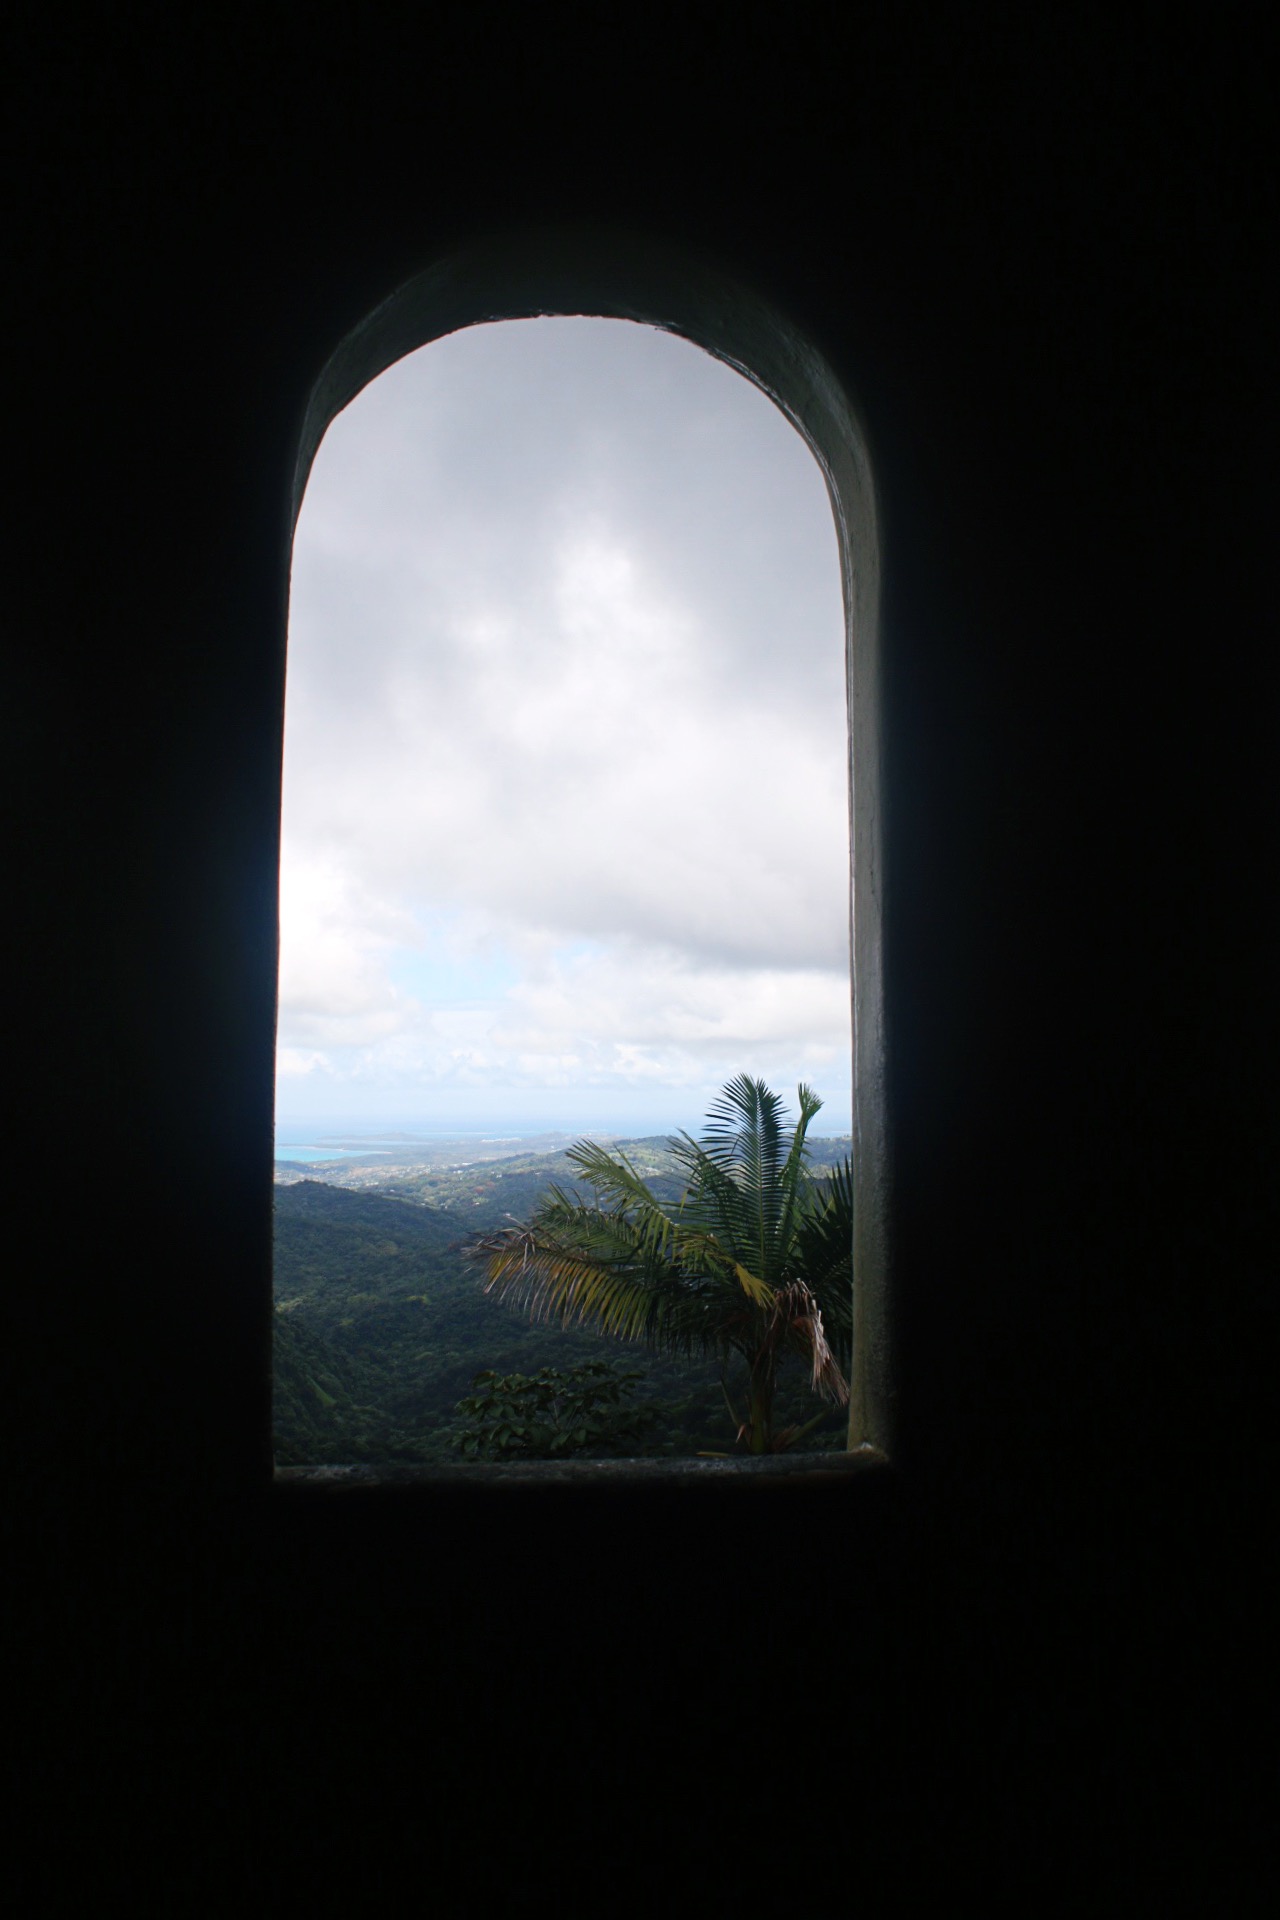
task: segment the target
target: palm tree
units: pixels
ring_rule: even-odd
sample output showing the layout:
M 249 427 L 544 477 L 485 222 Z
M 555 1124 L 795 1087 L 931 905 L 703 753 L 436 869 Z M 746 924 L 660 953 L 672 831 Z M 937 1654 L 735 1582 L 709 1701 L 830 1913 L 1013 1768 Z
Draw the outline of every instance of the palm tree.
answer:
M 714 1352 L 720 1357 L 726 1402 L 752 1453 L 781 1451 L 815 1427 L 824 1414 L 800 1428 L 774 1431 L 773 1406 L 779 1361 L 789 1351 L 809 1362 L 811 1389 L 837 1404 L 845 1404 L 852 1342 L 852 1180 L 848 1159 L 823 1180 L 809 1173 L 805 1133 L 823 1103 L 806 1085 L 798 1087 L 799 1119 L 788 1133 L 781 1100 L 762 1082 L 743 1075 L 727 1084 L 712 1107 L 700 1141 L 682 1132 L 669 1146 L 686 1188 L 674 1209 L 663 1205 L 625 1155 L 584 1140 L 567 1155 L 595 1202 L 554 1185 L 529 1222 L 480 1236 L 467 1251 L 488 1270 L 485 1291 L 526 1306 L 533 1317 L 582 1324 L 671 1353 Z M 747 1404 L 741 1415 L 729 1398 L 723 1375 L 733 1353 L 747 1363 Z

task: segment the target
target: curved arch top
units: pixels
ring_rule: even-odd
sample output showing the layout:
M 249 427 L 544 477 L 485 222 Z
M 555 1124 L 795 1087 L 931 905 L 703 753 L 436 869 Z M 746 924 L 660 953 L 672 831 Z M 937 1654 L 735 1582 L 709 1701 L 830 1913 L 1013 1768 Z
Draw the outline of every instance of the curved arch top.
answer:
M 295 529 L 312 463 L 331 420 L 390 365 L 434 340 L 477 324 L 537 317 L 587 316 L 628 320 L 677 334 L 738 371 L 771 399 L 806 441 L 824 474 L 835 520 L 845 601 L 849 753 L 855 1230 L 855 1341 L 848 1445 L 889 1452 L 891 1400 L 887 1223 L 889 1165 L 881 952 L 882 906 L 879 645 L 880 551 L 874 483 L 865 434 L 843 384 L 801 332 L 764 300 L 711 263 L 679 246 L 611 231 L 554 227 L 487 238 L 458 249 L 404 283 L 338 344 L 308 398 L 294 468 L 290 528 Z

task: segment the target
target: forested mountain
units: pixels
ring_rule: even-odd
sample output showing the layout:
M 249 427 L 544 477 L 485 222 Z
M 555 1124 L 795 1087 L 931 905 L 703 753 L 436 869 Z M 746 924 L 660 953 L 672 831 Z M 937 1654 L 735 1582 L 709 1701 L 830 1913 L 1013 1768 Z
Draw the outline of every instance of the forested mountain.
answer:
M 468 1168 L 417 1173 L 398 1168 L 381 1191 L 346 1189 L 310 1178 L 275 1188 L 274 1271 L 274 1428 L 276 1464 L 413 1462 L 440 1463 L 455 1460 L 455 1409 L 480 1370 L 529 1373 L 607 1358 L 643 1373 L 636 1394 L 661 1410 L 649 1452 L 687 1453 L 732 1447 L 734 1437 L 715 1360 L 678 1362 L 594 1333 L 531 1323 L 523 1313 L 484 1295 L 480 1270 L 463 1257 L 460 1244 L 472 1234 L 526 1216 L 551 1181 L 570 1185 L 572 1170 L 563 1154 L 519 1156 Z M 679 1189 L 664 1171 L 665 1141 L 627 1142 L 625 1149 L 658 1191 Z M 804 1420 L 818 1410 L 798 1367 L 780 1391 Z M 834 1408 L 807 1445 L 842 1445 L 845 1416 Z

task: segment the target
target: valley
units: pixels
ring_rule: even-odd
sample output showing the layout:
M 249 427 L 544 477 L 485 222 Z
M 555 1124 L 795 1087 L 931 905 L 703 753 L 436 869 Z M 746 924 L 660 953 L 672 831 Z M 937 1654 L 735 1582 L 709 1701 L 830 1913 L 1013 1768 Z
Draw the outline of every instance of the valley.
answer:
M 732 1448 L 734 1436 L 715 1359 L 666 1357 L 585 1329 L 531 1322 L 526 1314 L 484 1294 L 481 1271 L 462 1251 L 470 1237 L 526 1218 L 550 1184 L 573 1187 L 573 1170 L 565 1155 L 570 1135 L 498 1142 L 453 1140 L 412 1145 L 400 1156 L 278 1166 L 274 1214 L 274 1447 L 276 1464 L 449 1464 L 458 1459 L 458 1407 L 479 1371 L 529 1374 L 607 1360 L 641 1372 L 635 1394 L 655 1415 L 646 1453 L 671 1456 Z M 663 1136 L 617 1143 L 662 1200 L 680 1196 Z M 798 1363 L 785 1363 L 778 1401 L 797 1422 L 819 1411 Z M 826 1448 L 843 1445 L 844 1418 L 834 1407 L 804 1445 Z M 815 1172 L 847 1154 L 848 1139 L 812 1140 Z

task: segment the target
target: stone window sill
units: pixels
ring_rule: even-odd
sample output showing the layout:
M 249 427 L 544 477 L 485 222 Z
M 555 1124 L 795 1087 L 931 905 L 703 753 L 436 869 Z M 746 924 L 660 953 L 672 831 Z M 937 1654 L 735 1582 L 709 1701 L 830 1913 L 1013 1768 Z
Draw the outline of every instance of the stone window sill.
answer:
M 285 1489 L 300 1487 L 338 1492 L 385 1486 L 439 1489 L 510 1487 L 541 1488 L 550 1485 L 660 1486 L 753 1481 L 794 1485 L 836 1482 L 887 1464 L 887 1456 L 874 1446 L 864 1445 L 851 1452 L 775 1457 L 575 1460 L 562 1462 L 473 1463 L 439 1467 L 347 1465 L 319 1465 L 276 1468 L 273 1485 Z

